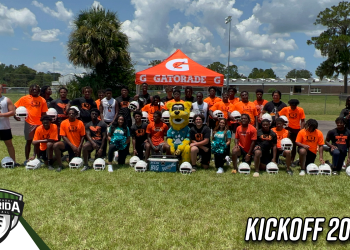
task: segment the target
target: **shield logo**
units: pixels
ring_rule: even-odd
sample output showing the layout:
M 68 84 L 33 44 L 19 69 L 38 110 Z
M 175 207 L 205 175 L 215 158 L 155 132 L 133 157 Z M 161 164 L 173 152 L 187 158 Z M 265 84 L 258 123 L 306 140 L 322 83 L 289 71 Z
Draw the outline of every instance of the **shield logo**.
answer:
M 15 228 L 23 211 L 24 202 L 23 201 L 23 195 L 12 191 L 1 189 L 0 190 L 0 243 L 6 239 L 11 230 Z

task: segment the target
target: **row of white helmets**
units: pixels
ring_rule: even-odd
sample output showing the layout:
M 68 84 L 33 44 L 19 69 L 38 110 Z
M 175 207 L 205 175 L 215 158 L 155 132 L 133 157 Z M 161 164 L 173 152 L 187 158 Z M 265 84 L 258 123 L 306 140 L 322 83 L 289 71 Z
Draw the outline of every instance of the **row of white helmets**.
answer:
M 307 174 L 312 175 L 331 175 L 332 171 L 330 166 L 327 164 L 323 164 L 318 167 L 315 163 L 310 163 L 306 168 L 306 170 Z M 269 174 L 277 174 L 279 170 L 278 166 L 275 162 L 271 162 L 266 165 L 266 172 Z M 248 163 L 243 162 L 239 164 L 238 168 L 238 172 L 242 174 L 250 174 L 250 167 Z M 350 176 L 350 165 L 346 170 L 346 174 Z
M 21 120 L 22 121 L 26 120 L 28 116 L 28 112 L 26 108 L 23 106 L 21 106 L 17 108 L 15 112 L 15 116 Z M 49 108 L 47 112 L 46 111 L 46 115 L 50 116 L 52 118 L 52 122 L 56 121 L 58 113 L 57 113 L 56 109 L 52 108 Z M 71 106 L 71 108 L 74 108 L 78 113 L 77 117 L 81 116 L 80 115 L 80 112 L 78 107 L 76 106 Z

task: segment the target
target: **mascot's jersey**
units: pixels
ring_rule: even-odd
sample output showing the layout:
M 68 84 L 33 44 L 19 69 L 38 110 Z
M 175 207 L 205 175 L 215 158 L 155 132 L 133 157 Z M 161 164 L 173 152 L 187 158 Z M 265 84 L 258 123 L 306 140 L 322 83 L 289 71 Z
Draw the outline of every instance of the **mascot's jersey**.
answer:
M 173 139 L 173 144 L 174 142 L 175 150 L 187 137 L 187 139 L 190 138 L 190 128 L 187 126 L 179 130 L 174 130 L 173 127 L 170 128 L 167 133 L 167 137 Z

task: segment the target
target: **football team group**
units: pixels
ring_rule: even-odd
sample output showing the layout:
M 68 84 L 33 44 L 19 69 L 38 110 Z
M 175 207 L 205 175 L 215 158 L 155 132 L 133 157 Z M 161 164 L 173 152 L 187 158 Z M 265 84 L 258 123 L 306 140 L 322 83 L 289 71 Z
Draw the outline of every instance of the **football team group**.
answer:
M 299 175 L 304 175 L 310 165 L 310 172 L 317 155 L 322 165 L 328 164 L 333 174 L 339 174 L 344 164 L 348 151 L 350 139 L 349 123 L 350 97 L 346 101 L 346 106 L 335 121 L 336 127 L 328 132 L 325 141 L 322 133 L 318 128 L 318 122 L 314 119 L 305 120 L 305 114 L 297 99 L 290 99 L 287 105 L 281 101 L 281 91 L 272 92 L 272 101 L 263 100 L 263 89 L 256 89 L 256 100 L 251 102 L 247 91 L 240 92 L 240 97 L 236 97 L 237 90 L 232 87 L 222 93 L 222 99 L 216 96 L 217 91 L 215 87 L 208 88 L 209 95 L 206 99 L 201 91 L 194 96 L 192 87 L 186 87 L 185 96 L 181 99 L 181 92 L 170 86 L 166 86 L 166 96 L 161 98 L 157 95 L 151 96 L 148 92 L 148 86 L 145 82 L 141 87 L 141 94 L 131 97 L 127 87 L 121 86 L 121 96 L 112 98 L 112 89 L 99 90 L 97 100 L 92 99 L 92 90 L 89 86 L 82 89 L 82 96 L 73 100 L 67 99 L 68 90 L 63 86 L 58 90 L 59 98 L 54 100 L 50 97 L 52 93 L 50 86 L 40 87 L 36 85 L 29 86 L 29 95 L 23 96 L 15 104 L 2 94 L 3 88 L 0 84 L 0 140 L 4 141 L 8 151 L 10 160 L 17 167 L 15 151 L 13 146 L 10 120 L 12 116 L 18 121 L 24 120 L 25 154 L 25 165 L 36 160 L 44 161 L 49 170 L 60 172 L 63 168 L 63 162 L 82 156 L 83 167 L 81 171 L 88 170 L 93 151 L 95 151 L 95 159 L 106 159 L 108 166 L 108 171 L 113 173 L 113 161 L 123 164 L 130 153 L 142 160 L 147 160 L 150 155 L 161 154 L 170 155 L 170 148 L 166 141 L 169 124 L 169 115 L 165 103 L 170 102 L 178 103 L 191 102 L 192 108 L 188 126 L 191 128 L 186 136 L 190 140 L 191 172 L 195 171 L 200 164 L 204 169 L 208 168 L 213 153 L 217 173 L 223 173 L 225 163 L 233 163 L 232 173 L 239 171 L 238 160 L 250 168 L 250 163 L 254 162 L 254 177 L 259 177 L 259 171 L 267 170 L 271 164 L 276 166 L 282 158 L 288 174 L 293 175 L 291 167 L 301 165 Z M 332 163 L 324 161 L 323 153 L 325 147 L 332 156 Z M 219 150 L 212 150 L 218 145 L 225 145 Z M 34 148 L 34 155 L 30 155 L 32 144 Z M 235 145 L 230 149 L 232 137 Z M 133 151 L 129 152 L 131 142 Z M 346 164 L 350 163 L 349 157 Z M 299 156 L 296 161 L 297 152 Z

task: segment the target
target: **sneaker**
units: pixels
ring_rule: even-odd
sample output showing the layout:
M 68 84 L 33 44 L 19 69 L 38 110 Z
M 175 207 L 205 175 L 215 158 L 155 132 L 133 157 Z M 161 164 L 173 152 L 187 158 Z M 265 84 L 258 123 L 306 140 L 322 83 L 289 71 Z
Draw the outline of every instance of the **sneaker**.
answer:
M 53 171 L 51 170 L 55 170 L 52 166 L 48 166 L 48 170 Z
M 337 171 L 333 171 L 332 174 L 333 175 L 339 175 Z
M 21 165 L 19 163 L 15 163 L 14 166 L 15 167 L 19 167 Z
M 62 167 L 61 166 L 57 168 L 56 171 L 57 172 L 61 172 L 62 171 Z
M 28 161 L 29 160 L 25 160 L 23 164 L 25 167 L 27 165 Z
M 112 165 L 108 165 L 108 172 L 113 172 L 113 166 Z
M 237 172 L 236 168 L 235 170 L 234 168 L 231 172 L 231 174 L 236 174 Z
M 222 167 L 219 167 L 217 172 L 215 173 L 220 174 L 224 173 L 224 171 Z
M 259 172 L 255 172 L 253 175 L 253 177 L 259 177 L 260 173 L 259 175 Z
M 301 170 L 299 174 L 300 176 L 304 176 L 305 174 L 305 170 Z
M 287 175 L 288 173 L 291 177 L 293 175 L 293 171 L 289 170 L 287 170 Z
M 299 165 L 300 163 L 299 159 L 295 161 L 291 164 L 291 167 L 295 167 Z
M 90 169 L 89 166 L 84 166 L 84 168 L 80 171 L 82 172 Z
M 63 155 L 61 159 L 62 162 L 68 162 L 69 156 L 67 155 Z
M 191 172 L 196 172 L 197 170 L 198 169 L 194 166 L 192 166 L 192 168 Z

